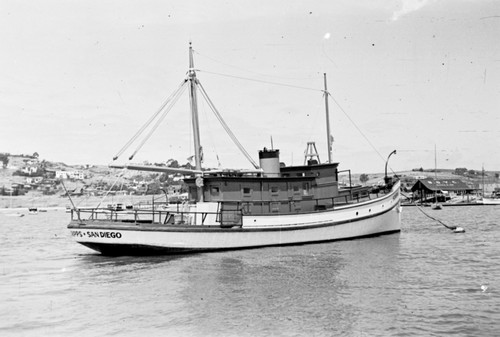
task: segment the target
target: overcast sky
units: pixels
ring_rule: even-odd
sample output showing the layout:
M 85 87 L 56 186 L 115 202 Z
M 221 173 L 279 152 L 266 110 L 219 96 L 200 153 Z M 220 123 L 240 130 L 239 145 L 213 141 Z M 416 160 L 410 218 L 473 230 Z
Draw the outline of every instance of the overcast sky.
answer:
M 475 0 L 297 1 L 171 1 L 47 1 L 0 0 L 0 151 L 14 154 L 38 152 L 43 159 L 74 164 L 108 164 L 120 149 L 159 107 L 185 77 L 188 66 L 188 45 L 192 40 L 198 77 L 218 110 L 248 152 L 257 160 L 259 150 L 266 146 L 280 149 L 282 159 L 287 165 L 302 164 L 307 141 L 315 141 L 322 161 L 327 160 L 323 86 L 323 73 L 327 73 L 328 88 L 338 105 L 330 101 L 331 127 L 334 138 L 333 160 L 357 173 L 383 172 L 386 156 L 395 149 L 399 152 L 390 159 L 390 167 L 396 171 L 420 167 L 433 168 L 436 148 L 437 167 L 500 170 L 499 142 L 500 132 L 500 1 Z M 183 164 L 192 152 L 187 91 L 133 161 L 161 162 L 173 157 Z M 207 167 L 251 168 L 216 121 L 207 104 L 199 96 L 201 135 Z M 135 148 L 134 144 L 120 159 L 124 162 Z

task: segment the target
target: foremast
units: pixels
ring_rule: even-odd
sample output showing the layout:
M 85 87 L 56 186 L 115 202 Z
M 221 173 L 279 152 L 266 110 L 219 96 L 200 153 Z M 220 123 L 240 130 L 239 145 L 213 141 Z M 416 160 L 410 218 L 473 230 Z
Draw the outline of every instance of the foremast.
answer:
M 202 149 L 200 140 L 199 123 L 197 100 L 197 90 L 198 80 L 196 77 L 196 72 L 194 66 L 193 51 L 191 41 L 189 44 L 189 62 L 188 79 L 190 86 L 189 94 L 191 113 L 192 125 L 193 129 L 194 145 L 194 153 L 196 170 L 201 171 L 202 153 Z M 202 179 L 202 175 L 197 175 L 197 201 L 203 201 Z

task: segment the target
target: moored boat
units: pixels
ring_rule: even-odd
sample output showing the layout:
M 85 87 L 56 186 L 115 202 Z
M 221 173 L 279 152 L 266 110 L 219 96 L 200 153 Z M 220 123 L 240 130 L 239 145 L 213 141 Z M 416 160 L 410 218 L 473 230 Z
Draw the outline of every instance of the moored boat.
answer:
M 387 185 L 376 194 L 370 192 L 370 187 L 357 186 L 351 182 L 344 187 L 339 184 L 338 164 L 331 161 L 331 145 L 328 115 L 328 94 L 325 75 L 325 99 L 327 122 L 328 162 L 320 163 L 318 155 L 312 155 L 301 166 L 284 166 L 279 160 L 279 150 L 265 148 L 259 152 L 259 165 L 249 158 L 255 169 L 251 170 L 206 170 L 201 167 L 202 160 L 196 98 L 198 89 L 206 99 L 206 93 L 196 76 L 193 61 L 193 50 L 189 46 L 190 68 L 184 84 L 189 85 L 194 138 L 195 164 L 194 170 L 161 166 L 125 164 L 111 166 L 116 168 L 169 173 L 183 173 L 186 177 L 184 181 L 189 189 L 188 202 L 155 209 L 154 203 L 150 209 L 78 208 L 71 210 L 71 221 L 68 227 L 72 237 L 79 243 L 107 255 L 131 255 L 180 253 L 314 243 L 374 236 L 400 232 L 400 182 L 386 179 Z M 225 128 L 227 127 L 211 102 L 207 101 Z
M 22 217 L 25 215 L 22 213 L 17 212 L 15 213 L 4 213 L 5 216 L 12 217 Z
M 435 202 L 437 203 L 433 203 L 431 206 L 431 209 L 436 210 L 441 210 L 442 208 L 442 204 Z
M 495 190 L 495 191 L 491 193 L 490 197 L 483 197 L 482 200 L 482 204 L 487 205 L 500 205 L 500 190 L 496 189 Z

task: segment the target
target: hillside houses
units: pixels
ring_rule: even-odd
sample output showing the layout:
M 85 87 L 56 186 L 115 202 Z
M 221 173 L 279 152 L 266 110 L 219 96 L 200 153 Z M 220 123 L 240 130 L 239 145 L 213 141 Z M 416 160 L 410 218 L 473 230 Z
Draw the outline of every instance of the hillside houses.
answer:
M 180 175 L 154 174 L 137 174 L 133 171 L 128 174 L 118 173 L 106 167 L 91 165 L 69 166 L 63 163 L 42 160 L 33 155 L 12 155 L 5 153 L 1 158 L 0 174 L 0 195 L 11 196 L 22 195 L 26 193 L 41 193 L 45 195 L 51 195 L 56 194 L 62 196 L 68 191 L 73 196 L 86 196 L 115 195 L 124 194 L 128 195 L 167 194 L 174 197 L 178 196 L 186 192 L 186 187 L 182 181 L 184 177 Z
M 39 167 L 37 166 L 23 166 L 20 171 L 28 175 L 35 175 L 39 173 L 41 171 Z
M 67 171 L 63 170 L 59 170 L 55 171 L 55 178 L 58 179 L 68 179 L 83 180 L 85 179 L 85 175 L 84 171 L 80 170 Z

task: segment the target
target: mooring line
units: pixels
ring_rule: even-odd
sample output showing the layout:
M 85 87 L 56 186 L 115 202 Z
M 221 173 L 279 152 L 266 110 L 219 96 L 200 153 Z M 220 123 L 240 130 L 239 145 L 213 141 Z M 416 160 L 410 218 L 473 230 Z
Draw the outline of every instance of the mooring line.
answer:
M 423 210 L 421 206 L 418 205 L 416 201 L 414 203 L 415 205 L 419 210 L 421 212 L 426 216 L 431 219 L 439 223 L 448 229 L 449 229 L 455 232 L 456 233 L 461 233 L 465 232 L 465 229 L 461 227 L 455 226 L 449 226 L 440 220 L 435 218 L 428 214 Z M 408 196 L 403 193 L 400 193 L 408 199 L 410 199 Z

